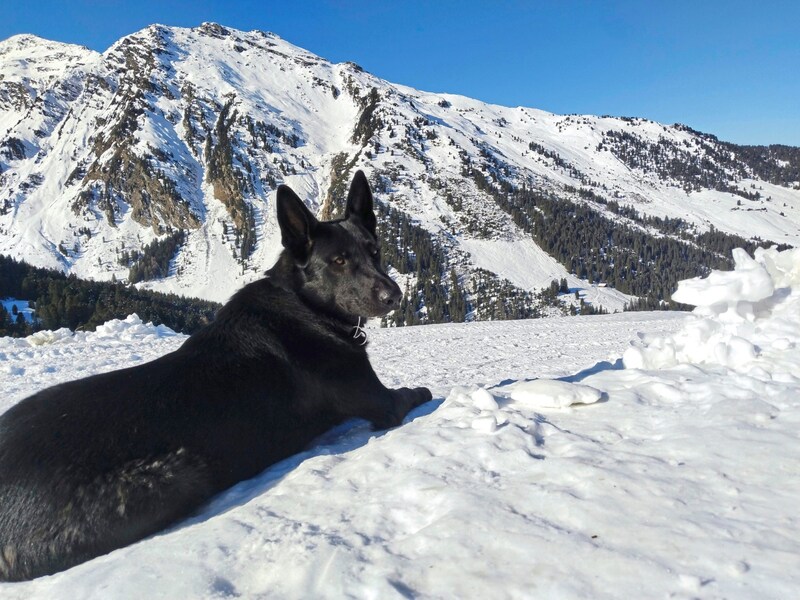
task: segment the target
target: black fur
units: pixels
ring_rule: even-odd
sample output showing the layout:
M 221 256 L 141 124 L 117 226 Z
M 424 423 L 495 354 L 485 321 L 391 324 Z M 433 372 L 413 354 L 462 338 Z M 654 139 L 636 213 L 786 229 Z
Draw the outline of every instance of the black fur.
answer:
M 179 349 L 147 364 L 50 387 L 22 401 L 0 416 L 0 580 L 23 580 L 57 572 L 150 535 L 189 514 L 216 493 L 305 448 L 317 436 L 352 416 L 367 419 L 378 429 L 399 425 L 410 409 L 432 398 L 427 388 L 389 390 L 377 379 L 354 327 L 360 317 L 384 315 L 399 305 L 400 289 L 379 267 L 371 191 L 362 172 L 357 173 L 351 186 L 345 220 L 318 222 L 289 187 L 279 186 L 277 202 L 284 252 L 265 278 L 242 288 L 219 312 L 215 321 L 189 338 Z

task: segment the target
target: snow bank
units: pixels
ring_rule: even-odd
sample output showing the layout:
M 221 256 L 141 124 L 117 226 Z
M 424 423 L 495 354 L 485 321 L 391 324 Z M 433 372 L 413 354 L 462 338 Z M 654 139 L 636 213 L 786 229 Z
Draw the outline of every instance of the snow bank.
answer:
M 130 315 L 124 320 L 115 319 L 107 322 L 97 327 L 95 335 L 100 338 L 107 337 L 129 341 L 137 340 L 146 341 L 153 337 L 158 338 L 175 336 L 176 332 L 163 324 L 156 326 L 151 323 L 144 324 L 136 313 Z
M 14 345 L 19 346 L 26 344 L 30 346 L 39 346 L 72 341 L 74 332 L 67 328 L 61 328 L 55 331 L 49 330 L 39 331 L 25 338 L 18 339 L 6 338 L 0 338 L 0 344 L 5 343 L 10 346 Z
M 92 343 L 111 340 L 119 342 L 126 342 L 137 341 L 145 343 L 154 339 L 170 337 L 177 335 L 175 331 L 164 325 L 145 324 L 136 313 L 130 315 L 123 320 L 115 319 L 98 326 L 94 332 L 74 332 L 67 328 L 61 328 L 55 331 L 47 330 L 37 332 L 24 338 L 0 337 L 0 349 L 8 349 L 80 342 L 88 342 Z
M 779 252 L 773 249 L 757 249 L 752 259 L 742 248 L 734 250 L 735 269 L 729 272 L 714 271 L 707 277 L 681 281 L 672 298 L 676 301 L 696 306 L 692 318 L 681 331 L 669 337 L 649 340 L 625 352 L 623 359 L 626 368 L 647 369 L 663 369 L 681 364 L 718 365 L 756 374 L 760 372 L 781 377 L 791 375 L 795 362 L 786 352 L 796 356 L 800 335 L 800 248 Z
M 792 382 L 798 370 L 797 350 L 800 342 L 800 249 L 792 249 L 781 252 L 774 248 L 768 249 L 758 248 L 752 258 L 743 249 L 734 249 L 733 254 L 735 266 L 733 271 L 714 271 L 706 277 L 681 281 L 672 297 L 675 301 L 696 306 L 693 316 L 681 330 L 670 336 L 644 337 L 641 343 L 630 348 L 623 354 L 623 366 L 628 369 L 665 369 L 682 364 L 717 365 L 753 375 L 757 379 L 779 378 Z M 538 379 L 514 384 L 503 391 L 513 400 L 538 409 L 566 408 L 575 405 L 596 403 L 602 396 L 602 392 L 590 386 L 564 381 Z
M 163 325 L 156 326 L 151 323 L 144 323 L 135 313 L 122 320 L 115 319 L 98 326 L 94 332 L 73 331 L 63 328 L 53 331 L 40 331 L 24 338 L 0 337 L 0 387 L 6 397 L 0 398 L 0 412 L 8 407 L 11 403 L 47 386 L 103 372 L 132 366 L 152 359 L 177 348 L 186 337 Z

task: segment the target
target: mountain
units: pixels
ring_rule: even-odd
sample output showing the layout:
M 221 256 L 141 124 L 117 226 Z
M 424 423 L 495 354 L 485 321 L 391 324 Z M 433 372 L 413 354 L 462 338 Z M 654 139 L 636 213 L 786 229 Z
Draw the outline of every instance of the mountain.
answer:
M 668 126 L 643 119 L 554 114 L 530 108 L 508 108 L 450 94 L 423 92 L 382 80 L 352 63 L 333 64 L 270 33 L 237 31 L 211 22 L 192 29 L 154 25 L 120 40 L 103 54 L 22 34 L 0 42 L 0 253 L 93 280 L 127 280 L 148 288 L 220 301 L 269 267 L 281 248 L 272 201 L 278 183 L 289 183 L 322 219 L 339 214 L 349 179 L 358 167 L 367 171 L 379 202 L 384 260 L 407 294 L 395 323 L 517 317 L 653 305 L 668 300 L 677 280 L 729 265 L 731 248 L 766 243 L 796 246 L 800 238 L 800 148 L 737 146 L 679 124 Z

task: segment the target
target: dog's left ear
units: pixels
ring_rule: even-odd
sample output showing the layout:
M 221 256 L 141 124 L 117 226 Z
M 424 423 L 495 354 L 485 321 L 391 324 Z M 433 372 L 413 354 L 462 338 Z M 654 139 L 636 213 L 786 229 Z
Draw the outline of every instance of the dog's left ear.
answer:
M 347 199 L 347 204 L 345 214 L 345 219 L 357 218 L 360 222 L 370 233 L 374 238 L 376 235 L 376 218 L 373 209 L 373 197 L 366 177 L 362 171 L 358 170 L 355 174 L 350 187 Z
M 318 221 L 301 200 L 287 185 L 281 184 L 277 190 L 277 216 L 282 238 L 282 245 L 291 252 L 299 264 L 303 265 L 307 263 L 313 243 L 313 235 L 318 223 Z

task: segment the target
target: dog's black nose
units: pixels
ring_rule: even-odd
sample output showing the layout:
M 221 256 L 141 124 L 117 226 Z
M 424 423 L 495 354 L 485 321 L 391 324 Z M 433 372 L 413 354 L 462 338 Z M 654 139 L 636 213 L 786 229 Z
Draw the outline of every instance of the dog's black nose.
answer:
M 397 285 L 390 286 L 381 286 L 381 287 L 378 293 L 378 299 L 380 303 L 390 307 L 394 307 L 398 306 L 402 297 L 402 293 Z

